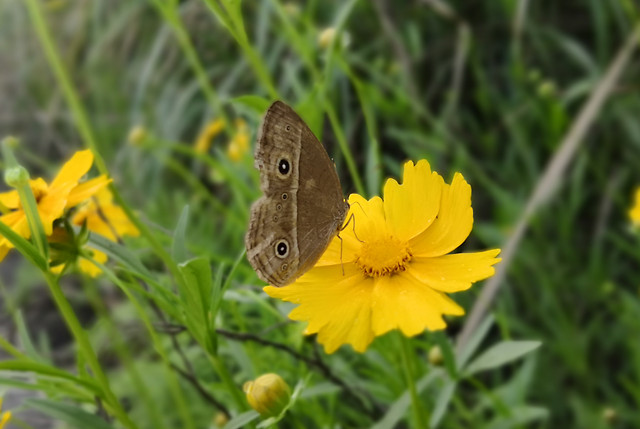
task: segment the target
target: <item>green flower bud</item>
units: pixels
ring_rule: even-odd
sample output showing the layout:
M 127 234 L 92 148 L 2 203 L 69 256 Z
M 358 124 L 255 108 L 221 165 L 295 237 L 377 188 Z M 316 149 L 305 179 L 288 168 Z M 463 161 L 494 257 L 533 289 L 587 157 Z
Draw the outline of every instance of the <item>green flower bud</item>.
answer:
M 243 389 L 246 394 L 247 400 L 250 406 L 264 417 L 278 416 L 289 403 L 291 396 L 291 391 L 288 385 L 279 375 L 272 373 L 268 373 L 257 378 L 253 381 L 249 381 L 244 384 Z
M 15 188 L 28 184 L 30 176 L 27 170 L 23 166 L 18 165 L 7 169 L 4 174 L 4 179 L 7 184 L 12 187 Z
M 428 359 L 431 364 L 435 366 L 439 366 L 443 364 L 444 360 L 443 354 L 441 349 L 440 346 L 436 345 L 429 350 Z

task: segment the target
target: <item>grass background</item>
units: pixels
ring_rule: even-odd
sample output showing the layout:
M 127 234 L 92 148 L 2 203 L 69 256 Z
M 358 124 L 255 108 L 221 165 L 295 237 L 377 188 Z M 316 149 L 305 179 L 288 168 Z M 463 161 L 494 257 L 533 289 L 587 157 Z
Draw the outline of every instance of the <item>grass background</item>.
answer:
M 215 268 L 231 265 L 242 252 L 249 205 L 259 194 L 251 153 L 237 163 L 229 160 L 224 150 L 237 117 L 249 122 L 253 140 L 265 103 L 279 97 L 295 106 L 334 157 L 345 193 L 379 194 L 384 178 L 399 178 L 403 161 L 426 158 L 448 181 L 459 170 L 472 185 L 476 228 L 462 250 L 504 247 L 545 170 L 612 61 L 638 23 L 638 8 L 632 1 L 529 1 L 289 2 L 274 0 L 235 2 L 74 1 L 54 0 L 41 3 L 56 46 L 94 131 L 97 146 L 124 197 L 167 247 L 185 205 L 190 206 L 185 240 L 190 254 L 210 256 Z M 593 119 L 567 169 L 551 178 L 551 198 L 535 211 L 513 257 L 492 310 L 496 320 L 483 347 L 502 339 L 538 339 L 544 346 L 526 360 L 460 383 L 440 427 L 640 427 L 640 246 L 627 217 L 633 189 L 640 183 L 640 62 L 636 56 L 627 62 L 605 105 Z M 51 176 L 61 161 L 87 143 L 46 58 L 24 3 L 0 0 L 0 134 L 20 137 L 18 156 L 33 174 Z M 130 305 L 105 278 L 94 281 L 71 276 L 65 286 L 78 312 L 86 311 L 86 325 L 119 394 L 129 398 L 135 390 L 113 356 L 105 318 L 120 326 L 131 354 L 140 363 L 159 410 L 171 410 L 172 400 L 156 359 Z M 292 385 L 308 376 L 319 392 L 291 410 L 282 427 L 370 427 L 376 419 L 332 390 L 325 377 L 300 360 L 265 344 L 220 339 L 221 353 L 238 383 L 265 372 L 279 372 Z M 300 340 L 301 326 L 284 323 L 289 308 L 264 297 L 250 265 L 242 261 L 225 296 L 218 327 L 284 343 L 313 358 L 313 340 Z M 1 264 L 5 324 L 20 307 L 32 337 L 60 366 L 69 365 L 69 343 L 51 305 L 33 293 L 43 286 L 25 261 L 15 255 Z M 399 339 L 391 335 L 378 339 L 370 351 L 360 356 L 347 347 L 321 360 L 341 379 L 354 388 L 368 390 L 385 411 L 407 388 L 393 350 Z M 166 336 L 165 342 L 178 341 L 200 379 L 227 404 L 231 400 L 190 338 Z M 211 158 L 196 157 L 189 149 L 206 123 L 221 116 L 229 123 L 228 134 L 215 139 Z M 210 421 L 216 410 L 186 382 L 182 384 L 198 428 Z M 426 355 L 435 338 L 426 333 L 413 342 L 415 377 L 428 371 Z M 130 245 L 159 276 L 165 269 L 144 243 L 132 240 Z M 343 30 L 331 48 L 320 48 L 317 38 L 326 26 Z M 142 125 L 150 137 L 142 147 L 126 142 L 130 129 Z M 471 310 L 483 285 L 454 297 Z M 98 313 L 87 290 L 96 290 L 109 311 Z M 451 320 L 446 335 L 455 340 L 465 318 Z M 538 413 L 529 422 L 516 419 L 525 405 Z M 131 416 L 145 423 L 150 418 L 133 402 Z M 438 388 L 423 393 L 424 402 L 433 406 Z M 176 412 L 164 411 L 168 422 L 175 422 Z M 412 423 L 408 413 L 398 427 Z M 607 419 L 606 407 L 618 416 Z

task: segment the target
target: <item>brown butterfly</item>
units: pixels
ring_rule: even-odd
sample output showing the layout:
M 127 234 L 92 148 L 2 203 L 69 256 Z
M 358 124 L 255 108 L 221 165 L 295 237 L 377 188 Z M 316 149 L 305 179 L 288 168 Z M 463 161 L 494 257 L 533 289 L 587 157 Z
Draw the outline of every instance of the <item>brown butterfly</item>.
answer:
M 259 134 L 255 151 L 255 165 L 260 172 L 261 191 L 265 194 L 252 205 L 248 232 L 245 238 L 248 259 L 259 278 L 275 286 L 284 286 L 294 281 L 312 267 L 324 252 L 335 235 L 340 231 L 349 209 L 349 204 L 344 200 L 340 183 L 333 163 L 322 145 L 302 119 L 285 103 L 277 100 L 267 109 Z

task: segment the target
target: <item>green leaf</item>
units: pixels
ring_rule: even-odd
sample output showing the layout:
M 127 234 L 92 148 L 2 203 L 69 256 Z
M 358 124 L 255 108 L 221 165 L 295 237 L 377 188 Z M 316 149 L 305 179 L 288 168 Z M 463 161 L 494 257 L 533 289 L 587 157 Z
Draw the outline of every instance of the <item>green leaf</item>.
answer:
M 525 355 L 539 347 L 542 343 L 539 341 L 504 341 L 495 345 L 483 353 L 468 365 L 463 374 L 467 376 L 483 371 L 496 368 L 515 360 Z
M 89 380 L 78 377 L 49 365 L 23 360 L 5 360 L 0 362 L 0 371 L 6 370 L 10 371 L 27 372 L 32 372 L 44 376 L 58 378 L 71 381 L 86 388 L 95 394 L 101 396 L 102 392 L 100 388 L 93 380 Z
M 477 349 L 482 341 L 488 333 L 494 322 L 494 315 L 488 315 L 474 332 L 467 343 L 457 355 L 457 368 L 463 368 Z
M 211 267 L 208 259 L 203 257 L 199 257 L 186 262 L 178 266 L 184 280 L 179 287 L 180 296 L 182 301 L 185 319 L 190 332 L 203 347 L 208 350 L 213 350 L 212 338 L 209 331 L 208 314 L 212 296 L 213 286 Z
M 113 427 L 105 421 L 94 414 L 88 412 L 79 407 L 58 402 L 42 399 L 29 399 L 24 402 L 30 407 L 38 410 L 58 420 L 66 423 L 72 427 L 83 429 L 89 428 L 96 429 L 112 429 Z
M 231 99 L 231 103 L 238 103 L 243 105 L 255 111 L 260 114 L 264 114 L 270 105 L 271 101 L 259 96 L 251 95 L 244 95 Z
M 185 243 L 186 230 L 188 222 L 189 216 L 189 205 L 185 205 L 178 220 L 178 222 L 174 231 L 171 252 L 173 260 L 180 262 L 187 260 L 187 253 Z
M 440 391 L 434 408 L 430 420 L 430 427 L 433 428 L 437 427 L 441 420 L 444 416 L 446 412 L 447 408 L 453 397 L 457 383 L 455 380 L 448 380 L 444 387 Z
M 244 427 L 249 423 L 254 420 L 255 420 L 260 416 L 259 413 L 253 410 L 250 410 L 234 417 L 224 426 L 224 429 L 236 429 Z
M 140 261 L 139 258 L 125 247 L 100 235 L 92 233 L 89 237 L 89 246 L 105 253 L 112 259 L 123 265 L 126 269 L 140 277 L 153 281 L 152 275 Z
M 0 221 L 0 234 L 6 238 L 14 247 L 42 271 L 47 271 L 48 267 L 47 262 L 34 245 L 33 245 L 27 240 L 20 236 L 4 223 Z

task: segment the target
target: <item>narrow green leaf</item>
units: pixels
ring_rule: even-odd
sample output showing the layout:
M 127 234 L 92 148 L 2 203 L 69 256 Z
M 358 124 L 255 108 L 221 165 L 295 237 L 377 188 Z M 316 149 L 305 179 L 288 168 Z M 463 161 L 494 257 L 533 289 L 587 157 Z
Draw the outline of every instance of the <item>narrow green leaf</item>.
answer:
M 477 349 L 482 341 L 488 333 L 494 322 L 494 316 L 489 314 L 482 322 L 475 331 L 465 346 L 457 355 L 457 368 L 463 368 Z
M 271 101 L 259 96 L 251 95 L 243 95 L 231 99 L 231 103 L 238 103 L 250 108 L 260 114 L 264 114 L 267 109 L 271 103 Z
M 187 252 L 185 244 L 186 229 L 188 224 L 189 216 L 189 205 L 185 205 L 178 220 L 176 227 L 174 231 L 171 251 L 172 257 L 174 261 L 181 262 L 187 260 Z
M 102 397 L 102 392 L 99 386 L 95 382 L 77 377 L 67 372 L 48 365 L 24 360 L 6 360 L 4 361 L 0 361 L 0 371 L 4 370 L 24 372 L 30 372 L 49 377 L 59 378 L 72 381 L 84 387 Z
M 153 280 L 152 275 L 140 261 L 139 258 L 125 247 L 102 236 L 92 233 L 89 237 L 89 246 L 107 254 L 112 259 L 118 262 L 130 271 L 138 276 L 149 280 Z
M 457 383 L 455 380 L 448 380 L 444 387 L 440 391 L 434 408 L 430 420 L 430 424 L 429 424 L 431 428 L 436 428 L 444 416 L 450 402 L 453 397 Z
M 496 368 L 515 360 L 529 353 L 539 347 L 542 343 L 539 341 L 503 341 L 490 348 L 469 364 L 463 374 L 467 376 L 483 371 Z
M 184 315 L 188 328 L 197 340 L 208 350 L 212 350 L 212 339 L 209 333 L 209 325 L 207 316 L 209 311 L 208 306 L 211 300 L 213 285 L 211 267 L 208 259 L 203 257 L 199 257 L 186 262 L 178 266 L 184 280 L 180 286 L 180 295 L 182 302 L 184 311 Z
M 251 410 L 238 415 L 233 418 L 225 425 L 223 429 L 235 429 L 242 428 L 252 421 L 258 419 L 259 415 L 256 411 Z
M 57 420 L 64 422 L 75 428 L 82 429 L 90 428 L 95 429 L 112 429 L 113 427 L 105 421 L 97 416 L 86 411 L 79 407 L 45 399 L 29 399 L 25 401 L 28 406 L 44 413 L 52 417 Z

